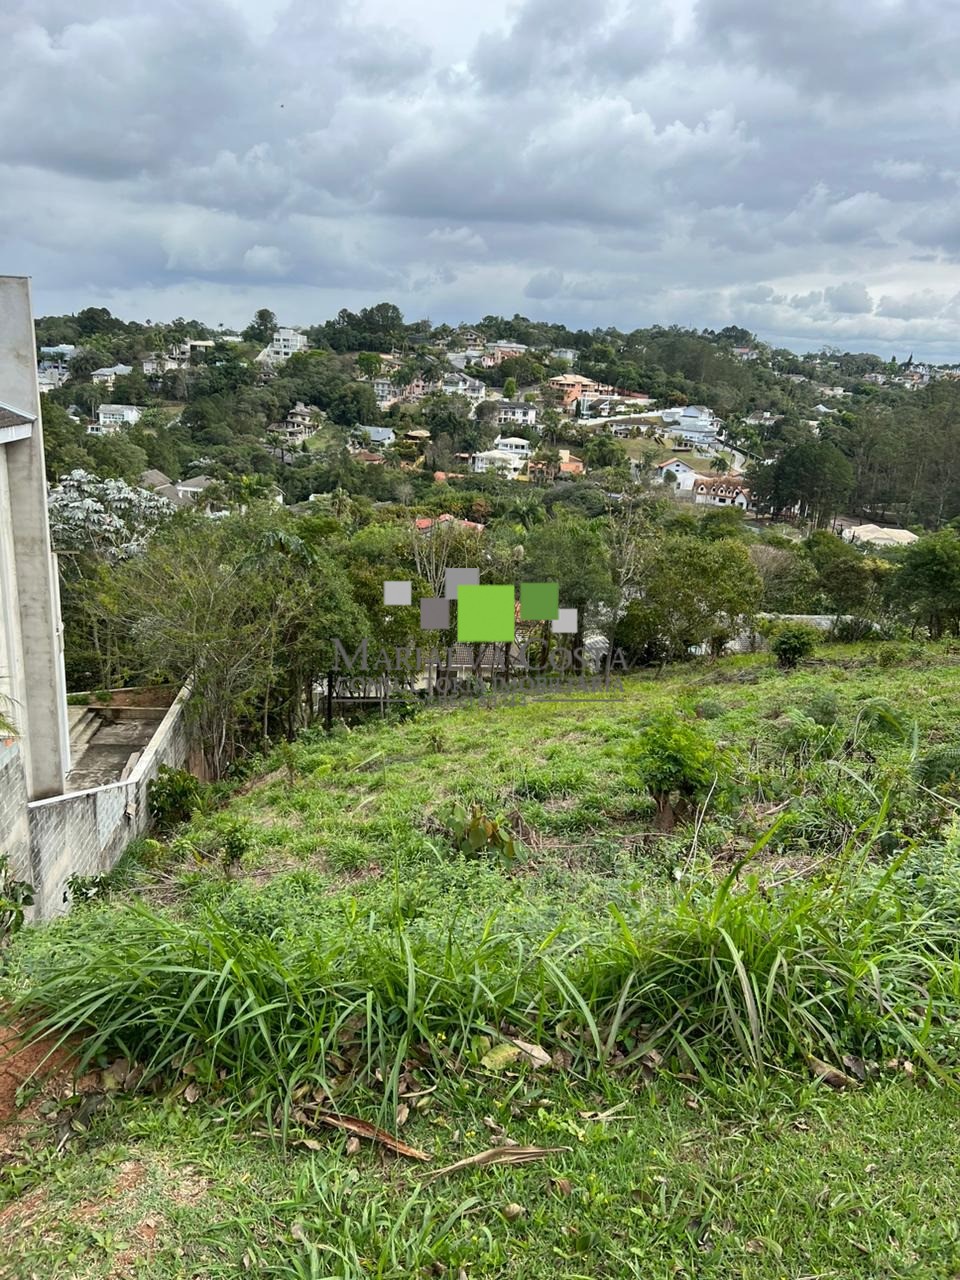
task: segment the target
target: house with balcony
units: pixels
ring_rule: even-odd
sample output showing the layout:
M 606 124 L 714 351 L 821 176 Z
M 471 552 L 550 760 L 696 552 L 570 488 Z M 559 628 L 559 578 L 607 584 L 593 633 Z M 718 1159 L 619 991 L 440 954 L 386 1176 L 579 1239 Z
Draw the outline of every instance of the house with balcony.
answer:
M 493 450 L 507 452 L 514 456 L 526 459 L 530 457 L 533 449 L 529 441 L 525 438 L 500 435 L 494 442 Z
M 495 448 L 474 454 L 471 463 L 473 473 L 482 474 L 491 471 L 506 477 L 515 479 L 523 469 L 527 461 L 526 457 L 505 449 Z
M 98 409 L 96 423 L 90 424 L 87 429 L 87 434 L 96 435 L 106 435 L 115 434 L 124 427 L 134 425 L 139 421 L 142 415 L 142 409 L 134 405 L 116 404 L 103 404 Z
M 536 426 L 537 414 L 536 407 L 528 403 L 504 400 L 498 403 L 497 418 L 497 424 L 531 427 Z
M 271 431 L 283 437 L 284 443 L 289 446 L 298 445 L 318 432 L 321 413 L 320 409 L 312 405 L 306 405 L 298 401 L 289 411 L 283 420 L 272 425 Z
M 305 336 L 297 330 L 289 328 L 279 328 L 274 333 L 270 343 L 256 358 L 257 363 L 272 368 L 283 364 L 293 355 L 308 349 L 308 342 Z
M 662 422 L 671 429 L 672 434 L 676 437 L 689 440 L 695 443 L 708 441 L 716 436 L 720 423 L 708 406 L 693 405 L 664 410 L 661 414 Z

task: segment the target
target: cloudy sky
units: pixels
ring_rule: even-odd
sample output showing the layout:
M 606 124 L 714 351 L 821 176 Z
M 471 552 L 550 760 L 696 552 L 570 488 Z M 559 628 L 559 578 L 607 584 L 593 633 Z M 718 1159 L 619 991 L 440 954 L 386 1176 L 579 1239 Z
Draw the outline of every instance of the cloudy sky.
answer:
M 0 271 L 32 275 L 38 314 L 103 304 L 125 317 L 165 319 L 184 314 L 233 327 L 267 305 L 286 323 L 308 323 L 387 298 L 410 316 L 455 321 L 517 311 L 574 325 L 740 324 L 796 350 L 824 344 L 960 361 L 960 14 L 952 0 L 354 0 L 5 0 L 0 24 Z

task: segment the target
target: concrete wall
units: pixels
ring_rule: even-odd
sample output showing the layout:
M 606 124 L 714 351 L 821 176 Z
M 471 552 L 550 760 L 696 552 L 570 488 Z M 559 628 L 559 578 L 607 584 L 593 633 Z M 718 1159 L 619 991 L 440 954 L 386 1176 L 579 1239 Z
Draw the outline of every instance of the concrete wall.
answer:
M 66 881 L 73 875 L 89 876 L 107 873 L 116 863 L 129 842 L 149 829 L 147 787 L 162 763 L 177 768 L 187 765 L 190 745 L 185 711 L 186 689 L 175 700 L 126 779 L 93 789 L 39 800 L 28 805 L 31 877 L 35 890 L 34 919 L 45 919 L 63 912 L 68 907 Z
M 26 771 L 19 741 L 15 740 L 10 741 L 0 733 L 0 853 L 5 854 L 9 863 L 10 872 L 13 878 L 32 882 L 28 817 Z

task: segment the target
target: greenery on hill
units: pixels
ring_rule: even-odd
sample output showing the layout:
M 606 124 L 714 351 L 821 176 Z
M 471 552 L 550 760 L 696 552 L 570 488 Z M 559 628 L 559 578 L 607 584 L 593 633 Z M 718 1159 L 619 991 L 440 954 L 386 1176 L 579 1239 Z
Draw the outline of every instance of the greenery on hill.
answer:
M 45 396 L 50 480 L 76 468 L 133 481 L 146 464 L 174 477 L 202 472 L 219 478 L 253 473 L 278 483 L 291 502 L 343 487 L 382 502 L 409 490 L 419 498 L 437 470 L 458 471 L 457 455 L 490 445 L 498 429 L 490 416 L 470 417 L 468 402 L 441 395 L 380 411 L 368 379 L 392 352 L 400 363 L 388 369 L 400 386 L 450 370 L 448 355 L 464 341 L 450 326 L 406 321 L 394 304 L 384 303 L 307 328 L 312 347 L 269 374 L 254 359 L 276 326 L 274 313 L 261 309 L 240 336 L 180 318 L 168 325 L 121 321 L 101 307 L 36 321 L 39 345 L 67 341 L 80 346 L 64 386 Z M 864 374 L 895 375 L 899 367 L 878 357 L 829 351 L 802 357 L 768 346 L 734 325 L 719 332 L 653 326 L 626 333 L 612 328 L 573 332 L 561 325 L 487 316 L 471 330 L 481 340 L 521 341 L 530 351 L 492 368 L 471 367 L 471 372 L 497 389 L 513 384 L 541 401 L 547 442 L 586 450 L 596 432 L 557 415 L 547 379 L 567 366 L 551 354 L 557 347 L 576 351 L 579 371 L 607 386 L 649 394 L 660 407 L 704 403 L 725 422 L 727 437 L 761 462 L 750 475 L 758 497 L 773 509 L 797 504 L 820 524 L 842 510 L 938 529 L 960 515 L 960 383 L 941 380 L 919 390 L 865 383 Z M 57 406 L 91 413 L 108 394 L 89 380 L 93 369 L 119 361 L 134 366 L 130 375 L 118 377 L 108 398 L 145 407 L 148 415 L 120 437 L 95 442 Z M 358 466 L 347 450 L 349 433 L 361 424 L 427 429 L 431 438 L 420 468 L 404 471 L 400 463 L 416 461 L 418 452 L 400 444 L 379 468 Z M 270 430 L 298 400 L 317 407 L 334 429 L 323 450 L 281 450 Z M 147 378 L 138 362 L 192 337 L 214 340 L 214 347 L 195 352 L 188 366 Z M 829 401 L 835 413 L 817 413 L 824 383 L 846 390 L 848 398 Z M 741 360 L 733 351 L 738 345 L 756 350 L 757 359 Z M 472 478 L 453 485 L 476 492 L 484 487 Z

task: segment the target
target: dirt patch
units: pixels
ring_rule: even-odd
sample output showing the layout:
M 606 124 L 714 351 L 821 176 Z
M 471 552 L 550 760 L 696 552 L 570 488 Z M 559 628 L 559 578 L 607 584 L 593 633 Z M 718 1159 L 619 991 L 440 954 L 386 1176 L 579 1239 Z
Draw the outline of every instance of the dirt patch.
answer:
M 25 1195 L 7 1205 L 0 1212 L 0 1229 L 11 1227 L 23 1228 L 30 1225 L 41 1217 L 46 1207 L 47 1196 L 46 1189 L 42 1187 L 37 1187 Z
M 58 1096 L 69 1079 L 74 1054 L 69 1046 L 57 1047 L 57 1036 L 47 1036 L 30 1043 L 26 1028 L 20 1023 L 8 1022 L 0 1026 L 0 1126 L 33 1111 L 33 1107 L 17 1108 L 17 1093 L 24 1084 L 32 1081 Z

